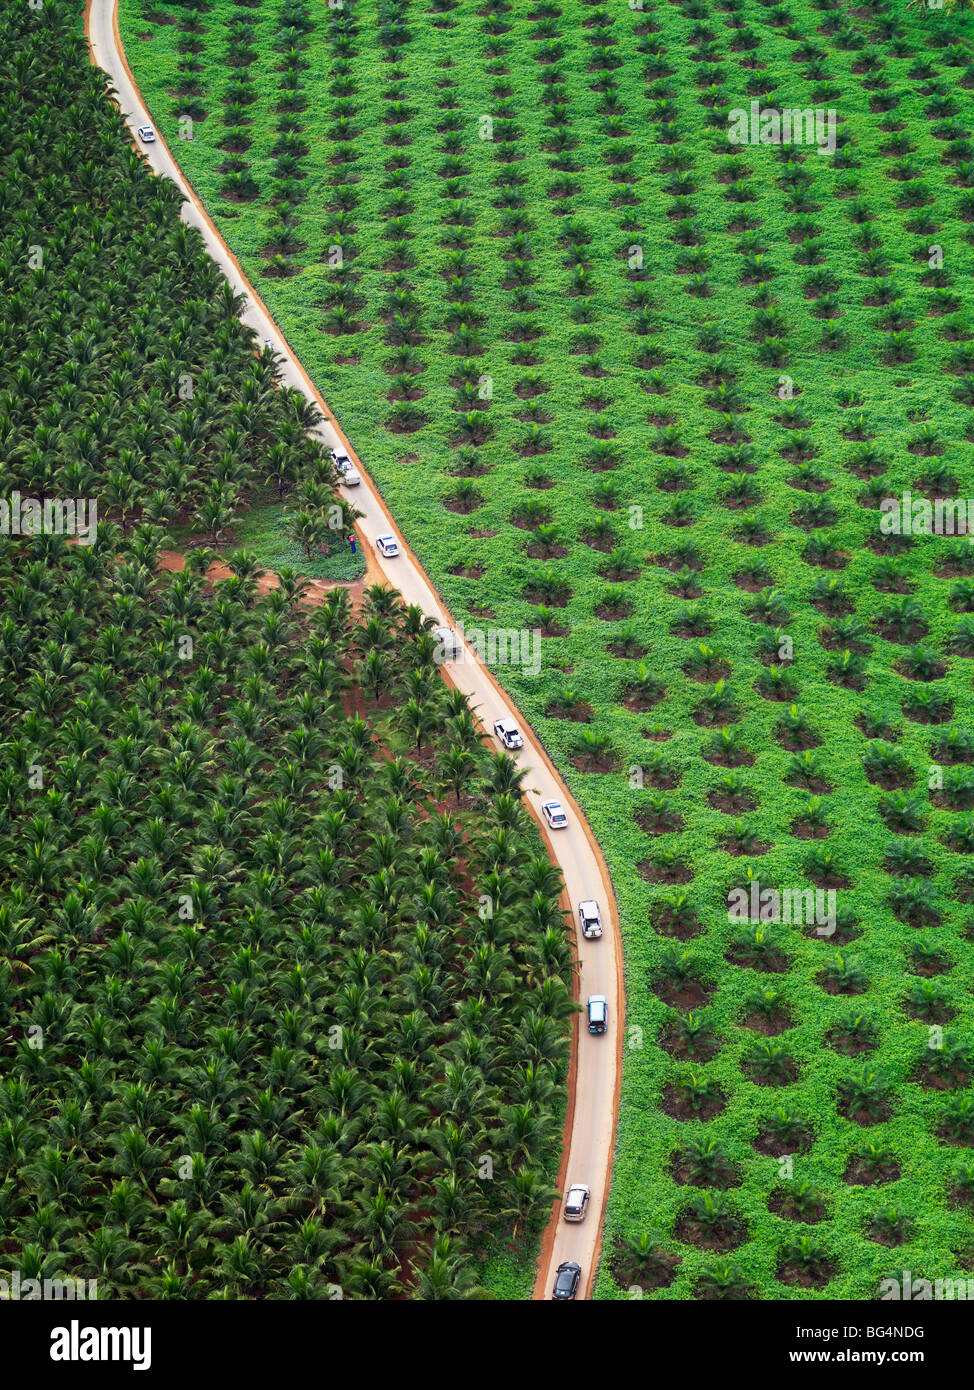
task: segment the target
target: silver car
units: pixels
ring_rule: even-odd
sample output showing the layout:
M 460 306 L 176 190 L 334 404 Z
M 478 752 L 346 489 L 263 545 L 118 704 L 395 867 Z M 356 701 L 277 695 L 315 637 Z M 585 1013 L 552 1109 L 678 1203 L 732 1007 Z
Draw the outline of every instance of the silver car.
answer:
M 590 1198 L 590 1187 L 585 1184 L 572 1184 L 566 1193 L 564 1208 L 564 1219 L 568 1222 L 582 1222 L 586 1214 Z

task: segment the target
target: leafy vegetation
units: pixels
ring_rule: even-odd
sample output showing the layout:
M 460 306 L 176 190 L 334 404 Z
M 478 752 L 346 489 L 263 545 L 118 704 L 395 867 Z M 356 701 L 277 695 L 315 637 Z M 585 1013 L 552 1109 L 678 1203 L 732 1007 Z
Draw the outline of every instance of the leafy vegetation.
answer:
M 308 609 L 302 578 L 286 568 L 266 593 L 252 552 L 232 552 L 229 579 L 208 581 L 208 549 L 193 548 L 178 574 L 159 568 L 167 527 L 217 496 L 230 512 L 283 476 L 332 491 L 302 398 L 276 387 L 272 361 L 256 355 L 224 284 L 178 216 L 177 201 L 132 152 L 68 9 L 51 0 L 39 11 L 5 0 L 0 180 L 8 214 L 0 258 L 3 292 L 0 415 L 7 485 L 43 496 L 83 495 L 100 505 L 91 545 L 54 533 L 0 539 L 0 1275 L 96 1279 L 101 1298 L 475 1298 L 524 1277 L 504 1253 L 513 1237 L 523 1254 L 550 1208 L 564 1100 L 573 967 L 557 872 L 544 855 L 510 760 L 485 749 L 467 701 L 441 681 L 430 623 L 385 586 L 366 589 L 357 610 L 342 587 Z M 195 383 L 191 399 L 178 394 L 184 371 Z
M 971 20 L 873 0 L 851 9 L 835 0 L 645 0 L 637 10 L 584 1 L 383 0 L 373 22 L 356 3 L 334 12 L 302 2 L 192 6 L 122 0 L 128 55 L 163 130 L 174 131 L 193 63 L 209 74 L 181 160 L 382 487 L 402 529 L 459 615 L 543 631 L 544 673 L 501 672 L 569 780 L 605 850 L 622 904 L 629 1018 L 645 1042 L 626 1051 L 620 1136 L 605 1240 L 669 1255 L 649 1297 L 872 1297 L 891 1266 L 875 1216 L 893 1198 L 918 1215 L 895 1259 L 931 1277 L 955 1271 L 971 1241 L 970 1213 L 951 1176 L 957 1145 L 970 1142 L 967 1084 L 953 1067 L 934 1086 L 920 1079 L 932 1008 L 948 1009 L 963 1042 L 971 1038 L 968 837 L 972 729 L 970 605 L 974 552 L 965 540 L 880 533 L 881 499 L 971 493 L 972 328 L 968 286 L 974 236 Z M 727 891 L 757 878 L 763 887 L 836 887 L 839 913 L 833 937 L 785 924 L 747 940 L 727 920 Z M 702 1122 L 740 1176 L 717 1243 L 705 1235 L 670 1164 Z M 728 112 L 762 106 L 836 109 L 837 151 L 729 144 Z M 820 1193 L 825 1217 L 807 1248 L 784 1193 L 800 1181 Z M 895 1157 L 881 1193 L 852 1180 L 865 1133 Z M 687 979 L 657 985 L 675 936 L 692 949 Z M 620 1283 L 606 1260 L 595 1293 L 622 1298 Z
M 332 487 L 334 468 L 311 432 L 319 414 L 299 391 L 278 387 L 272 353 L 255 354 L 254 334 L 237 318 L 241 304 L 206 253 L 198 232 L 178 221 L 179 194 L 173 184 L 152 177 L 130 144 L 117 110 L 99 97 L 102 82 L 71 73 L 62 102 L 43 99 L 50 75 L 36 48 L 49 23 L 39 9 L 21 23 L 23 43 L 9 58 L 8 116 L 19 103 L 29 103 L 29 127 L 11 116 L 4 124 L 3 149 L 7 219 L 2 271 L 8 298 L 2 325 L 4 366 L 0 410 L 3 492 L 99 499 L 102 515 L 110 514 L 125 536 L 140 522 L 191 529 L 215 544 L 232 538 L 240 513 L 270 490 L 321 521 L 318 550 L 344 552 L 353 512 Z M 64 62 L 76 64 L 80 54 L 72 48 Z

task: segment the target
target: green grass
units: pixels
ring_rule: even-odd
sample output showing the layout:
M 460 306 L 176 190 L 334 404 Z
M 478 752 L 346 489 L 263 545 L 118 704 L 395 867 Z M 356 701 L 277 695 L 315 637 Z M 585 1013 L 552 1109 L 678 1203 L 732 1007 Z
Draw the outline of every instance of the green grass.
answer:
M 236 546 L 251 551 L 267 569 L 277 571 L 287 567 L 299 574 L 314 578 L 353 583 L 365 573 L 366 564 L 359 546 L 353 554 L 347 546 L 319 558 L 309 560 L 304 551 L 287 537 L 285 529 L 285 509 L 283 505 L 270 503 L 256 506 L 245 514 L 234 527 Z
M 359 21 L 346 54 L 351 92 L 337 90 L 336 20 L 312 6 L 297 119 L 307 145 L 290 278 L 266 276 L 280 82 L 274 46 L 281 7 L 214 4 L 199 21 L 207 116 L 177 156 L 380 486 L 397 520 L 456 614 L 471 623 L 534 627 L 540 615 L 526 592 L 543 567 L 513 517 L 527 500 L 543 502 L 567 552 L 549 563 L 570 594 L 557 613 L 565 634 L 545 638 L 542 676 L 498 671 L 569 781 L 606 853 L 622 912 L 628 1007 L 619 1136 L 606 1242 L 648 1234 L 681 1261 L 676 1278 L 652 1297 L 687 1298 L 720 1257 L 676 1233 L 695 1187 L 674 1181 L 670 1156 L 698 1131 L 719 1139 L 741 1170 L 730 1197 L 747 1235 L 728 1255 L 762 1298 L 872 1298 L 883 1275 L 906 1267 L 929 1278 L 956 1273 L 974 1239 L 974 1224 L 950 1177 L 967 1147 L 943 1142 L 938 1129 L 947 1098 L 915 1079 L 928 1031 L 909 1005 L 916 938 L 935 937 L 947 956 L 940 984 L 962 1042 L 971 1043 L 974 970 L 964 858 L 945 837 L 965 818 L 927 787 L 939 728 L 904 714 L 916 685 L 896 668 L 908 649 L 874 627 L 903 590 L 921 605 L 957 726 L 974 730 L 971 661 L 950 646 L 961 617 L 945 539 L 914 538 L 891 575 L 874 549 L 877 513 L 861 500 L 867 481 L 852 470 L 861 443 L 878 450 L 886 494 L 921 490 L 930 465 L 944 464 L 947 494 L 974 495 L 971 413 L 954 398 L 956 354 L 970 341 L 972 68 L 968 19 L 920 18 L 900 5 L 851 12 L 792 2 L 781 16 L 767 5 L 605 7 L 623 135 L 614 134 L 591 27 L 596 7 L 573 0 L 555 18 L 566 121 L 559 127 L 545 98 L 538 8 L 517 5 L 495 16 L 500 50 L 488 58 L 485 14 L 467 0 L 449 8 L 408 4 L 398 70 L 373 23 Z M 741 569 L 761 562 L 784 595 L 797 702 L 820 740 L 829 839 L 849 886 L 838 890 L 868 987 L 850 999 L 825 993 L 817 979 L 837 945 L 782 926 L 786 971 L 770 974 L 730 962 L 726 895 L 750 866 L 764 883 L 807 886 L 810 842 L 792 833 L 808 796 L 786 782 L 791 756 L 775 733 L 786 706 L 760 694 L 766 668 Z M 700 1070 L 723 1089 L 727 1107 L 706 1124 L 676 1119 L 661 1106 L 664 1088 L 687 1069 L 663 1044 L 681 1014 L 652 988 L 671 943 L 659 926 L 667 886 L 648 882 L 637 866 L 668 850 L 684 859 L 700 934 L 686 943 L 712 991 L 704 1006 L 720 1048 Z M 734 818 L 710 802 L 721 772 L 704 756 L 711 731 L 694 721 L 705 688 L 684 670 L 691 651 L 672 556 L 692 543 L 708 641 L 728 665 L 731 707 L 724 717 L 754 759 L 741 773 L 755 806 L 745 818 L 768 852 L 743 858 L 723 848 Z M 882 790 L 865 776 L 870 723 L 889 723 L 923 807 L 922 834 L 941 921 L 920 932 L 893 914 L 885 855 L 895 835 L 878 813 Z M 777 1101 L 792 1103 L 814 1129 L 814 1144 L 794 1160 L 794 1176 L 823 1188 L 828 1218 L 814 1228 L 836 1265 L 830 1284 L 810 1290 L 777 1279 L 781 1246 L 804 1228 L 772 1210 L 783 1180 L 777 1160 L 756 1154 L 752 1140 Z M 721 107 L 833 105 L 852 144 L 833 159 L 727 145 L 699 75 L 712 63 Z M 220 191 L 227 18 L 243 14 L 255 27 L 247 156 L 262 197 L 232 206 Z M 857 1067 L 825 1040 L 837 1017 L 854 1006 L 876 1022 L 874 1061 L 889 1077 L 892 1117 L 863 1127 L 838 1112 L 837 1088 Z M 141 19 L 143 0 L 122 0 L 123 32 L 130 60 L 161 130 L 174 131 L 177 29 Z M 767 982 L 781 987 L 792 1021 L 781 1037 L 799 1069 L 782 1089 L 754 1083 L 743 1059 L 759 1035 L 743 1025 L 745 996 Z M 862 690 L 836 684 L 812 586 L 838 574 L 870 643 Z M 468 517 L 442 505 L 459 480 L 463 387 L 491 378 L 490 437 L 473 452 L 488 471 L 471 479 L 483 501 Z M 416 382 L 426 423 L 412 434 L 393 434 L 396 290 L 417 306 Z M 653 710 L 634 713 L 620 699 L 637 663 L 610 650 L 623 625 L 596 612 L 609 589 L 630 601 L 632 630 L 665 694 Z M 546 712 L 565 682 L 581 691 L 616 755 L 611 775 L 576 770 L 579 725 Z M 796 436 L 787 405 L 798 406 L 835 520 L 806 529 L 795 514 L 809 497 L 787 452 Z M 672 785 L 660 788 L 680 828 L 651 836 L 635 821 L 653 791 L 626 774 L 660 752 L 669 761 Z M 869 1140 L 890 1147 L 902 1176 L 872 1188 L 843 1180 L 850 1153 Z M 747 544 L 727 497 L 740 468 L 750 468 L 767 543 Z M 898 1201 L 917 1215 L 909 1243 L 891 1250 L 865 1230 L 879 1204 Z M 611 584 L 585 532 L 606 517 L 638 577 Z M 729 456 L 710 377 L 727 381 L 745 456 Z M 468 208 L 465 284 L 450 284 L 459 200 Z M 829 304 L 816 274 L 832 275 L 842 337 L 834 351 L 822 345 Z M 560 127 L 575 141 L 576 174 L 556 170 L 550 143 Z M 523 202 L 526 253 L 514 260 L 504 204 Z M 819 534 L 847 557 L 841 573 L 816 564 L 807 546 Z M 390 145 L 389 86 L 401 94 L 408 144 Z M 357 331 L 336 335 L 329 316 L 345 286 Z M 906 361 L 892 361 L 891 310 L 908 323 Z M 453 328 L 477 314 L 482 352 L 463 348 Z M 782 317 L 777 363 L 758 316 L 771 309 Z M 526 457 L 532 399 L 549 449 Z M 527 365 L 512 335 L 526 320 L 540 330 Z M 765 291 L 747 280 L 756 248 L 773 266 Z M 901 179 L 902 135 L 926 185 Z M 451 111 L 463 170 L 448 188 Z M 750 200 L 734 202 L 725 170 L 733 159 Z M 672 426 L 686 478 L 667 477 Z M 625 1297 L 604 1263 L 596 1296 Z M 733 10 L 757 39 L 757 50 L 736 43 Z M 389 160 L 406 159 L 399 208 Z M 694 255 L 713 293 L 693 295 Z M 563 176 L 578 187 L 564 202 L 548 194 Z M 591 376 L 585 335 L 595 335 L 600 376 Z M 597 505 L 603 479 L 618 491 L 614 508 Z M 689 498 L 688 525 L 675 525 L 672 507 Z M 333 244 L 343 246 L 343 271 L 325 261 Z M 480 139 L 482 115 L 493 116 L 495 140 Z M 628 166 L 607 159 L 620 145 L 633 154 Z M 355 159 L 334 163 L 346 134 Z M 533 468 L 546 473 L 550 488 L 531 487 Z M 536 307 L 517 302 L 519 276 Z M 940 437 L 925 456 L 924 425 Z M 681 192 L 673 152 L 690 180 Z

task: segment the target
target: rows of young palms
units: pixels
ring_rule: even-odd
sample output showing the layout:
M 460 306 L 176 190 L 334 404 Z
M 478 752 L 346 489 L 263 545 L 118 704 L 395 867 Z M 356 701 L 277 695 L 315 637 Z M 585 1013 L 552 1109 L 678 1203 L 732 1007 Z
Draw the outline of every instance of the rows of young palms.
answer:
M 665 190 L 676 198 L 668 214 L 677 251 L 675 266 L 691 296 L 706 299 L 720 288 L 724 305 L 738 298 L 722 271 L 715 236 L 738 236 L 733 246 L 740 257 L 739 283 L 752 291 L 750 333 L 758 361 L 784 369 L 800 349 L 792 337 L 817 327 L 821 349 L 842 354 L 875 338 L 879 359 L 892 364 L 912 362 L 919 352 L 937 351 L 927 331 L 918 342 L 914 335 L 920 315 L 944 316 L 961 307 L 953 282 L 957 242 L 973 209 L 968 188 L 972 146 L 949 75 L 962 66 L 961 84 L 971 82 L 970 57 L 962 46 L 945 63 L 919 54 L 916 37 L 895 16 L 871 13 L 872 31 L 843 16 L 829 3 L 819 4 L 815 34 L 831 42 L 827 53 L 785 7 L 770 0 L 755 15 L 736 0 L 721 0 L 728 31 L 718 35 L 707 6 L 695 3 L 687 12 L 695 21 L 686 37 L 697 94 L 681 92 L 673 78 L 686 59 L 669 51 L 658 22 L 650 17 L 640 24 L 646 76 L 655 79 L 647 90 L 658 138 L 667 145 L 662 166 L 671 176 Z M 839 120 L 835 155 L 823 161 L 792 145 L 779 145 L 778 197 L 790 219 L 781 236 L 779 209 L 768 209 L 766 173 L 761 177 L 754 150 L 741 143 L 725 145 L 726 157 L 705 166 L 677 141 L 691 124 L 714 133 L 714 154 L 744 94 L 766 108 L 781 106 L 779 56 L 788 56 L 807 91 L 807 107 L 833 109 Z M 937 161 L 945 168 L 946 197 L 918 176 Z M 802 277 L 800 297 L 783 275 L 782 259 L 791 260 Z M 873 161 L 884 178 L 863 182 L 863 158 Z M 719 194 L 703 207 L 699 194 L 711 178 Z M 824 206 L 838 204 L 842 216 L 830 224 L 822 216 Z M 734 392 L 732 376 L 722 383 L 729 394 Z M 868 126 L 859 118 L 866 106 Z
M 368 589 L 358 618 L 342 589 L 308 611 L 297 575 L 261 594 L 255 557 L 235 551 L 229 580 L 207 581 L 208 550 L 191 550 L 184 572 L 159 570 L 166 532 L 144 508 L 134 521 L 109 501 L 100 449 L 85 480 L 106 513 L 90 546 L 53 534 L 0 541 L 0 864 L 0 1273 L 97 1279 L 100 1297 L 454 1298 L 481 1294 L 477 1261 L 488 1245 L 543 1221 L 550 1206 L 567 1062 L 573 959 L 559 904 L 561 877 L 543 854 L 510 759 L 485 750 L 467 700 L 441 681 L 428 620 L 381 585 Z M 3 404 L 12 484 L 64 488 L 60 464 L 43 474 L 44 455 L 73 450 L 91 416 L 126 429 L 125 410 L 142 405 L 146 382 L 192 360 L 218 365 L 229 405 L 217 438 L 245 434 L 271 474 L 275 447 L 317 464 L 297 399 L 273 390 L 268 364 L 257 362 L 213 271 L 213 305 L 199 293 L 206 262 L 180 238 L 176 207 L 162 192 L 156 207 L 139 198 L 150 183 L 126 149 L 65 8 L 51 2 L 39 14 L 7 4 L 15 44 L 7 68 L 15 96 L 61 91 L 64 130 L 56 146 L 71 199 L 70 127 L 103 134 L 103 158 L 86 174 L 92 207 L 119 199 L 103 228 L 93 211 L 87 241 L 103 240 L 115 269 L 142 259 L 147 276 L 186 273 L 199 323 L 168 322 L 159 296 L 141 334 L 130 317 L 113 340 L 78 327 L 107 317 L 101 298 L 115 282 L 56 262 L 14 293 L 13 325 L 29 324 L 37 390 L 23 363 Z M 160 409 L 138 438 L 153 471 L 174 451 Z M 23 145 L 7 141 L 4 170 L 24 165 Z

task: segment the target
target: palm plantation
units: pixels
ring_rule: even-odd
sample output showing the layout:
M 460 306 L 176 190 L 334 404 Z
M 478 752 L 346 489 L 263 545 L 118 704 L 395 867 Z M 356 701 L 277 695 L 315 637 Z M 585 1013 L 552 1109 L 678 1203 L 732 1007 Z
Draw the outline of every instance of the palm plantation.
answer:
M 426 625 L 382 586 L 367 591 L 359 614 L 339 589 L 310 611 L 294 574 L 261 595 L 254 556 L 235 553 L 228 580 L 208 582 L 205 550 L 174 575 L 157 568 L 174 520 L 193 521 L 214 540 L 263 486 L 300 487 L 303 503 L 322 511 L 335 499 L 303 399 L 277 387 L 270 355 L 257 356 L 234 298 L 179 217 L 172 186 L 148 177 L 63 10 L 3 4 L 12 43 L 2 63 L 9 120 L 0 139 L 0 173 L 8 214 L 0 266 L 5 292 L 0 407 L 7 491 L 97 498 L 100 524 L 91 547 L 55 535 L 0 539 L 0 863 L 0 1274 L 97 1278 L 100 1297 L 447 1299 L 481 1297 L 478 1256 L 548 1213 L 567 1060 L 572 963 L 557 902 L 561 885 L 522 806 L 513 770 L 482 747 L 467 704 L 442 685 Z M 46 247 L 43 269 L 25 270 L 28 243 Z

